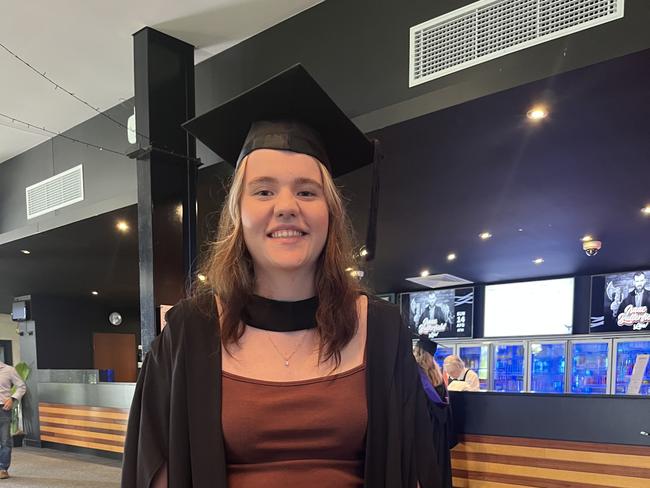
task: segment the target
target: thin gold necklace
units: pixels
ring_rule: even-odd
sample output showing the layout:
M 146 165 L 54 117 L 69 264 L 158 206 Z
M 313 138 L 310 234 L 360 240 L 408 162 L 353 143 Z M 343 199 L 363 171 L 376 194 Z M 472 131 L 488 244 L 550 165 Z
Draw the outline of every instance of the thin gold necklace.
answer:
M 306 331 L 302 338 L 294 349 L 289 356 L 285 356 L 280 350 L 271 338 L 270 333 L 269 335 L 267 331 L 267 337 L 272 345 L 276 351 L 282 358 L 284 362 L 284 367 L 289 367 L 289 362 L 304 342 L 307 336 L 309 331 Z

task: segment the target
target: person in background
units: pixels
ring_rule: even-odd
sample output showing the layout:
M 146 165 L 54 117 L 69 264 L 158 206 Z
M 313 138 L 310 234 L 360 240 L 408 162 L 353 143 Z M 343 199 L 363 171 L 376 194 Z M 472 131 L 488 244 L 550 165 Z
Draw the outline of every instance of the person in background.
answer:
M 414 348 L 414 355 L 419 367 L 420 378 L 427 397 L 430 414 L 433 426 L 433 440 L 437 469 L 442 475 L 445 486 L 452 487 L 451 455 L 450 451 L 457 443 L 447 389 L 442 372 L 434 358 L 437 347 L 437 343 L 421 335 Z
M 24 382 L 13 367 L 0 361 L 0 404 L 2 404 L 2 410 L 0 410 L 0 479 L 5 479 L 9 478 L 8 470 L 10 465 L 13 442 L 10 430 L 11 426 L 12 412 L 15 403 L 19 401 L 26 392 L 26 386 Z M 15 387 L 15 393 L 11 392 L 12 386 Z
M 451 391 L 480 391 L 480 382 L 477 373 L 470 369 L 466 368 L 464 363 L 461 358 L 455 355 L 451 355 L 445 358 L 443 367 L 449 377 L 448 390 Z
M 637 307 L 646 307 L 646 311 L 650 311 L 650 291 L 645 288 L 647 280 L 644 272 L 636 272 L 633 276 L 633 282 L 634 288 L 625 299 L 621 300 L 620 295 L 617 295 L 615 299 L 610 306 L 615 319 L 619 313 L 623 313 L 628 306 Z

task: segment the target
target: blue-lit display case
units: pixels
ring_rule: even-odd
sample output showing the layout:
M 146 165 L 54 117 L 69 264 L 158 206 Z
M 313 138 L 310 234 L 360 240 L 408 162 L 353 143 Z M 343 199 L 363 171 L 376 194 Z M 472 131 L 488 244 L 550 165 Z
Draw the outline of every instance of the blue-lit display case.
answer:
M 616 367 L 614 381 L 614 394 L 627 394 L 650 395 L 650 363 L 644 355 L 650 355 L 650 340 L 615 340 L 615 352 L 616 356 L 615 363 Z M 632 378 L 635 366 L 639 369 L 642 364 L 646 364 L 640 375 L 640 385 L 636 385 L 629 383 Z M 638 386 L 638 392 L 635 390 Z
M 442 370 L 443 367 L 444 359 L 449 356 L 455 353 L 453 345 L 446 345 L 438 343 L 437 349 L 435 355 L 435 359 Z
M 526 387 L 525 382 L 526 376 L 525 365 L 526 361 L 525 348 L 523 343 L 498 343 L 494 346 L 493 353 L 492 369 L 493 385 L 493 391 L 510 392 L 524 392 Z
M 532 342 L 529 344 L 530 364 L 529 390 L 532 392 L 549 393 L 564 393 L 565 389 L 566 375 L 566 342 Z
M 610 341 L 604 340 L 593 340 L 591 341 L 572 342 L 571 347 L 571 363 L 569 392 L 579 394 L 605 394 L 609 393 L 610 354 Z
M 458 354 L 465 364 L 467 368 L 474 370 L 479 376 L 481 390 L 487 390 L 489 387 L 489 345 L 485 344 L 481 345 L 458 345 Z

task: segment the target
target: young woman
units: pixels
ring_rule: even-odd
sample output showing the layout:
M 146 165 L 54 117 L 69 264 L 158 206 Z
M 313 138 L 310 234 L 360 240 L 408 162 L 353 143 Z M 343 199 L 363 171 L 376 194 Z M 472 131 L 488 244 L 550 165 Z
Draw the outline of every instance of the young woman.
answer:
M 367 162 L 373 147 L 299 65 L 189 123 L 187 129 L 237 168 L 222 212 L 218 236 L 203 267 L 210 289 L 178 304 L 168 313 L 168 324 L 145 359 L 132 406 L 126 441 L 122 487 L 287 487 L 443 487 L 433 460 L 432 428 L 406 328 L 402 326 L 398 310 L 382 301 L 369 298 L 346 270 L 352 257 L 348 220 L 332 177 Z

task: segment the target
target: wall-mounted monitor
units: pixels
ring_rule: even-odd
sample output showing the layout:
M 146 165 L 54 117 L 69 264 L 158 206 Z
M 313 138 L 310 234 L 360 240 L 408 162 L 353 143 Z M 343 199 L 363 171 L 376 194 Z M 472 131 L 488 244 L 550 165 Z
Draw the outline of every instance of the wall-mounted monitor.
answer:
M 646 332 L 650 330 L 650 270 L 612 274 L 604 276 L 593 276 L 592 281 L 592 308 L 590 332 L 594 333 L 605 332 Z
M 432 339 L 462 337 L 472 337 L 474 293 L 474 288 L 459 288 L 455 289 L 432 290 L 407 294 L 402 294 L 402 313 L 408 320 L 409 326 L 415 335 L 425 335 Z
M 521 336 L 572 334 L 573 326 L 574 290 L 574 278 L 569 278 L 522 282 L 485 286 L 484 327 L 484 337 Z

